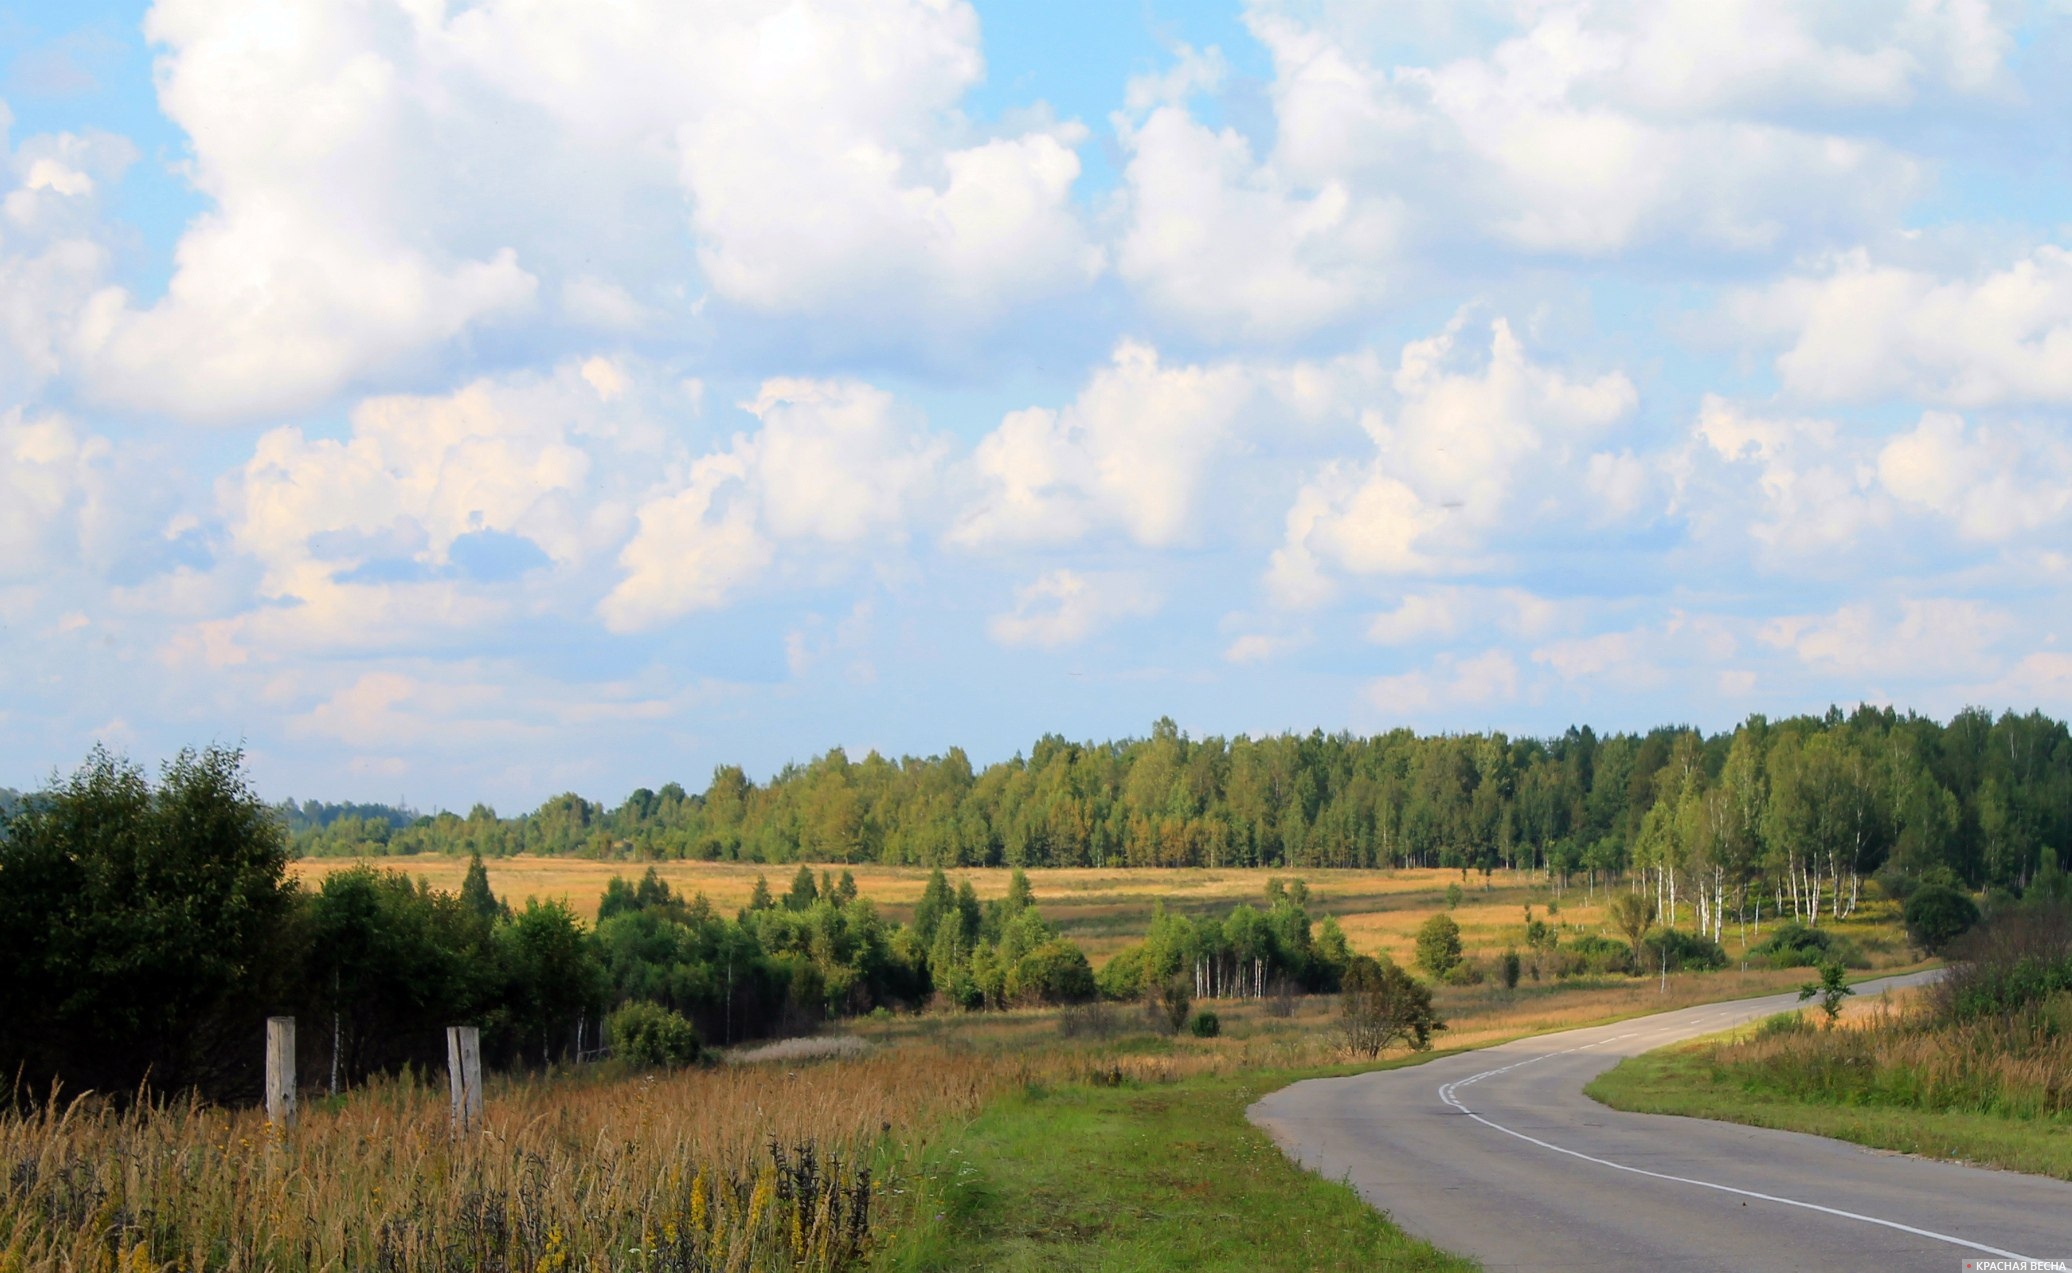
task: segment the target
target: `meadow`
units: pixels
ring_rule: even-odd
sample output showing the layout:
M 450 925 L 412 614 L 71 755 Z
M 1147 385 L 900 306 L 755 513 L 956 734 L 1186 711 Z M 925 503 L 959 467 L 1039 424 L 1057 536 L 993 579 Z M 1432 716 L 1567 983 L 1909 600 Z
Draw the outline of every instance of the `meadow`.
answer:
M 1080 945 L 1097 966 L 1118 948 L 1145 936 L 1156 903 L 1196 918 L 1220 918 L 1238 903 L 1260 906 L 1268 879 L 1302 880 L 1308 887 L 1311 918 L 1336 917 L 1355 951 L 1411 962 L 1417 926 L 1447 906 L 1448 885 L 1461 888 L 1461 901 L 1449 912 L 1460 926 L 1463 948 L 1471 957 L 1523 946 L 1526 905 L 1570 934 L 1613 935 L 1607 916 L 1608 890 L 1577 881 L 1563 890 L 1551 886 L 1545 873 L 1498 870 L 1488 877 L 1445 868 L 1264 870 L 1165 868 L 1037 868 L 1027 872 L 1037 906 L 1064 936 Z M 591 917 L 613 876 L 636 877 L 650 866 L 679 894 L 702 894 L 725 913 L 746 906 L 759 876 L 781 893 L 797 867 L 784 864 L 666 861 L 653 864 L 522 856 L 485 861 L 491 887 L 514 906 L 534 897 L 567 902 L 579 916 Z M 336 871 L 361 863 L 406 873 L 447 891 L 458 890 L 468 859 L 442 855 L 362 858 L 301 858 L 290 863 L 290 872 L 310 887 Z M 930 874 L 926 868 L 858 864 L 814 869 L 852 872 L 860 892 L 892 920 L 908 921 Z M 1874 900 L 1831 928 L 1855 938 L 1877 968 L 1907 959 L 1894 906 Z M 968 880 L 982 901 L 1007 895 L 1009 868 L 960 868 L 948 872 L 952 883 Z M 1734 961 L 1775 926 L 1767 916 L 1760 929 L 1725 928 L 1722 944 Z

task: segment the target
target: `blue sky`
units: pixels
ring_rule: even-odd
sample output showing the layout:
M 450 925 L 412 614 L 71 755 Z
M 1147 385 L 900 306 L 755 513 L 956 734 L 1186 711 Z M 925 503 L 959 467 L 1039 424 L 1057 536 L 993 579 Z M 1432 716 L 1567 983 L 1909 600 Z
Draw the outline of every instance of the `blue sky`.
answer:
M 1701 726 L 1854 702 L 2072 712 L 2072 222 L 2068 23 L 2057 3 L 1522 0 L 1261 0 L 1247 5 L 818 0 L 593 5 L 423 0 L 17 5 L 0 29 L 0 785 L 29 786 L 99 741 L 148 759 L 192 743 L 242 741 L 267 794 L 523 808 L 566 788 L 606 799 L 739 760 L 760 776 L 829 747 L 1002 758 L 1046 732 L 1106 738 L 1170 715 L 1191 732 Z

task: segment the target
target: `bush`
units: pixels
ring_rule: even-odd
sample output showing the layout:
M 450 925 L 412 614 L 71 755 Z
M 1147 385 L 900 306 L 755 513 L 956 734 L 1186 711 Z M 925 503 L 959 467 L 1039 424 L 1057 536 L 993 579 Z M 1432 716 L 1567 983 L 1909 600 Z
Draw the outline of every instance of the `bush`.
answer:
M 1801 1011 L 1790 1011 L 1763 1018 L 1757 1025 L 1753 1036 L 1759 1040 L 1807 1033 L 1811 1027 Z
M 1863 967 L 1866 962 L 1855 943 L 1831 930 L 1809 927 L 1795 920 L 1786 920 L 1776 926 L 1770 936 L 1748 950 L 1751 958 L 1766 960 L 1774 968 L 1814 967 L 1831 961 L 1851 967 Z
M 1175 1034 L 1186 1024 L 1191 1006 L 1191 989 L 1185 976 L 1176 974 L 1153 988 L 1146 997 L 1146 1012 L 1154 1028 L 1163 1034 Z
M 1069 1039 L 1083 1037 L 1104 1041 L 1117 1034 L 1122 1027 L 1113 1010 L 1104 1003 L 1096 1001 L 1066 1006 L 1058 1017 L 1058 1030 L 1061 1037 Z
M 1722 947 L 1707 936 L 1664 928 L 1646 936 L 1642 943 L 1642 971 L 1659 971 L 1666 960 L 1668 971 L 1695 970 L 1717 970 L 1726 967 L 1727 957 Z
M 1485 979 L 1484 969 L 1478 961 L 1470 960 L 1462 960 L 1448 969 L 1441 979 L 1445 984 L 1456 986 L 1473 986 L 1482 984 Z
M 1557 949 L 1556 976 L 1594 974 L 1631 973 L 1634 967 L 1632 949 L 1624 943 L 1595 934 L 1579 934 L 1564 948 Z
M 1955 939 L 1971 929 L 1979 921 L 1979 910 L 1968 896 L 1946 885 L 1930 884 L 1917 889 L 1907 900 L 1904 910 L 1904 918 L 1910 940 L 1929 954 L 1939 953 Z
M 1957 962 L 1931 992 L 1943 1019 L 1961 1021 L 1987 1016 L 2008 1017 L 2072 989 L 2072 906 L 2031 906 L 1996 914 L 1956 943 L 1953 950 Z
M 633 1001 L 610 1013 L 606 1023 L 607 1036 L 618 1059 L 641 1068 L 680 1068 L 696 1061 L 700 1054 L 700 1045 L 693 1025 L 679 1014 L 660 1005 L 645 1001 Z
M 1393 963 L 1356 955 L 1346 969 L 1340 996 L 1341 1022 L 1349 1049 L 1356 1055 L 1372 1058 L 1399 1041 L 1421 1052 L 1429 1048 L 1431 1035 L 1446 1028 L 1433 1009 L 1431 991 Z
M 1194 1015 L 1189 1024 L 1190 1033 L 1196 1038 L 1215 1038 L 1220 1034 L 1220 1020 L 1215 1012 L 1204 1009 Z
M 1005 985 L 1006 997 L 1016 1002 L 1054 1004 L 1083 1002 L 1097 995 L 1096 979 L 1084 954 L 1075 944 L 1055 938 L 1032 949 L 1007 970 Z
M 1104 998 L 1119 1001 L 1127 1001 L 1137 999 L 1144 992 L 1145 945 L 1139 943 L 1124 948 L 1111 957 L 1097 972 L 1096 980 L 1099 991 Z
M 1436 913 L 1422 925 L 1416 935 L 1416 956 L 1418 964 L 1434 977 L 1443 977 L 1462 960 L 1462 949 L 1459 926 L 1449 915 Z
M 1499 960 L 1499 980 L 1506 990 L 1513 990 L 1517 988 L 1522 975 L 1522 962 L 1517 950 L 1506 950 Z

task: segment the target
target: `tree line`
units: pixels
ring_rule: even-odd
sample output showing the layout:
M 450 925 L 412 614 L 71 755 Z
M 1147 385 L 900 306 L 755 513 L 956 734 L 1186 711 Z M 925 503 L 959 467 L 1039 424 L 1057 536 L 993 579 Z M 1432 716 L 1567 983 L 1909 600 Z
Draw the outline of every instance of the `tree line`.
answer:
M 639 788 L 614 807 L 565 792 L 524 815 L 503 819 L 486 806 L 428 817 L 376 806 L 283 805 L 299 854 L 467 853 L 945 866 L 1440 867 L 1546 870 L 1560 881 L 1644 877 L 1667 917 L 1717 933 L 1731 917 L 1786 912 L 1811 922 L 1849 912 L 1869 874 L 2019 891 L 2049 853 L 2063 866 L 2072 843 L 2072 738 L 2064 721 L 1968 708 L 1947 721 L 1867 706 L 1775 721 L 1756 715 L 1727 733 L 1676 727 L 1600 735 L 1586 725 L 1552 738 L 1512 739 L 1501 733 L 1190 737 L 1162 719 L 1147 738 L 1084 744 L 1046 735 L 1025 755 L 976 770 L 960 749 L 930 758 L 849 758 L 841 748 L 755 784 L 738 766 L 720 766 L 703 791 Z
M 541 1067 L 587 1058 L 609 1044 L 646 1062 L 684 1063 L 705 1043 L 730 1043 L 805 1029 L 827 1017 L 936 1003 L 970 1009 L 1088 1001 L 1101 992 L 1085 953 L 1040 915 L 1026 876 L 1016 870 L 1004 897 L 981 903 L 971 885 L 934 871 L 909 923 L 891 922 L 858 890 L 852 875 L 799 865 L 781 894 L 761 876 L 746 907 L 726 915 L 701 895 L 681 896 L 654 872 L 610 881 L 592 923 L 561 902 L 530 900 L 517 911 L 495 896 L 479 856 L 455 893 L 364 862 L 330 874 L 307 890 L 288 874 L 288 835 L 275 810 L 252 793 L 237 750 L 183 751 L 154 782 L 139 766 L 97 749 L 77 771 L 0 818 L 0 1060 L 18 1101 L 45 1098 L 58 1086 L 114 1092 L 197 1090 L 216 1099 L 248 1099 L 256 1091 L 261 1023 L 272 1014 L 299 1018 L 303 1082 L 335 1090 L 407 1066 L 434 1070 L 443 1059 L 443 1026 L 477 1024 L 489 1065 Z M 1308 917 L 1282 897 L 1272 922 L 1307 946 Z

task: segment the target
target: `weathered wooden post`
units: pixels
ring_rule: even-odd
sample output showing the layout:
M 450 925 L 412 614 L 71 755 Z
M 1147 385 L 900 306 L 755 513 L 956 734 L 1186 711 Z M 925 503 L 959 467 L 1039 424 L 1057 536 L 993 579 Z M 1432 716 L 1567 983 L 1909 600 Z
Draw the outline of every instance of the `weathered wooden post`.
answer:
M 296 1115 L 296 1082 L 295 1021 L 292 1016 L 268 1017 L 266 1035 L 265 1104 L 268 1122 L 277 1132 L 284 1133 L 292 1128 Z
M 452 1123 L 456 1134 L 465 1135 L 480 1123 L 483 1114 L 478 1027 L 459 1026 L 447 1028 L 447 1042 Z

